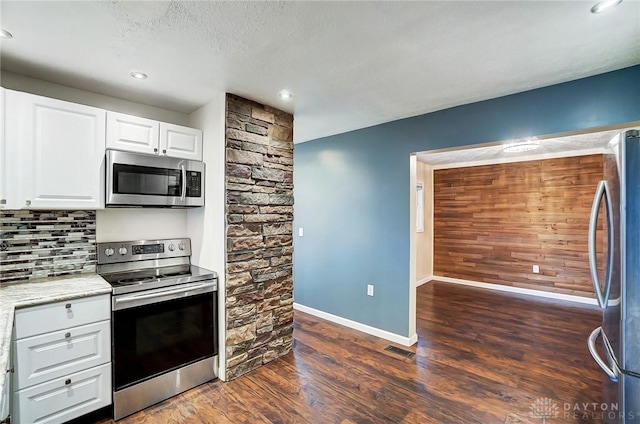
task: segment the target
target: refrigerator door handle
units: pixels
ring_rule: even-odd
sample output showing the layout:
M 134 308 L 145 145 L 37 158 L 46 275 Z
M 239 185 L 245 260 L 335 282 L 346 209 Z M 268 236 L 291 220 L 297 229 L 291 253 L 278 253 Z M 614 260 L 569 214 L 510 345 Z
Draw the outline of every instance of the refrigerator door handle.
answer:
M 608 296 L 609 298 L 612 277 L 614 232 L 613 208 L 611 200 L 610 190 L 607 181 L 603 180 L 598 183 L 592 206 L 589 223 L 588 238 L 588 242 L 589 262 L 593 286 L 599 306 L 603 309 L 607 308 Z M 597 224 L 600 206 L 604 197 L 606 199 L 607 231 L 608 242 L 607 247 L 608 252 L 605 275 L 605 287 L 604 294 L 600 287 L 600 280 L 598 275 L 596 250 L 597 236 Z
M 594 330 L 593 330 L 588 339 L 588 348 L 590 353 L 592 357 L 598 365 L 607 375 L 611 381 L 616 382 L 618 381 L 618 375 L 614 367 L 608 366 L 598 353 L 596 349 L 596 339 L 600 336 L 602 331 L 602 327 L 598 327 Z

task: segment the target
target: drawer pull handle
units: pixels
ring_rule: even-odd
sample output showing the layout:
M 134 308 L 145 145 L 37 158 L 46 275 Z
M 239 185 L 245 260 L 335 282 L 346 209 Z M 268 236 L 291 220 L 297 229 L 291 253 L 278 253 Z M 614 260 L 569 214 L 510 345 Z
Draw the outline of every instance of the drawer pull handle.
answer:
M 70 338 L 71 336 L 70 332 L 66 332 L 68 333 L 65 333 L 65 338 Z
M 65 385 L 70 385 L 71 383 L 71 379 L 66 379 L 65 381 Z
M 71 303 L 67 303 L 65 306 L 66 309 L 71 309 Z

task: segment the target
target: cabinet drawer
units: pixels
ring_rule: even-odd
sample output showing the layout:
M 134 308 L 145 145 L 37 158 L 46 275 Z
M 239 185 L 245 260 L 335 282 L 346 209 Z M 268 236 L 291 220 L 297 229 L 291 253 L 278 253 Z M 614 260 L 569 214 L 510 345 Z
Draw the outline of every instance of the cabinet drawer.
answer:
M 15 338 L 19 339 L 49 332 L 110 319 L 110 294 L 81 298 L 21 309 L 15 310 Z
M 13 403 L 12 416 L 12 422 L 21 423 L 62 423 L 111 404 L 111 364 L 104 365 L 63 377 L 32 387 L 16 392 Z
M 103 321 L 98 323 L 90 324 L 23 339 L 17 341 L 15 347 L 16 354 L 14 379 L 15 391 L 28 387 L 56 378 L 109 362 L 111 357 L 110 328 L 110 321 Z

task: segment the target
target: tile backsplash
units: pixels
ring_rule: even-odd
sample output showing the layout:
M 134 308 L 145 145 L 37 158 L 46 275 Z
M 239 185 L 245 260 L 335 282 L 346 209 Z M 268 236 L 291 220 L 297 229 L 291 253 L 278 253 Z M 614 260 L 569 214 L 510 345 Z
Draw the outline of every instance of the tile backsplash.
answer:
M 96 211 L 43 211 L 21 210 L 0 211 L 0 285 L 40 278 L 71 274 L 96 272 Z

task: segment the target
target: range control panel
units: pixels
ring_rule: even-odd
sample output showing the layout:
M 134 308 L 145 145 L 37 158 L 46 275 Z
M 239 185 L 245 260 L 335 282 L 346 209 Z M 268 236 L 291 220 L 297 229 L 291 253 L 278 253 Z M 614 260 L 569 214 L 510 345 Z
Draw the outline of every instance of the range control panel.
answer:
M 170 258 L 188 256 L 191 254 L 190 243 L 190 239 L 187 238 L 183 239 L 145 240 L 137 241 L 115 242 L 97 243 L 97 261 L 98 265 L 153 259 Z
M 159 244 L 141 245 L 132 245 L 132 255 L 149 254 L 155 254 L 164 253 L 165 251 L 164 246 L 164 242 Z

